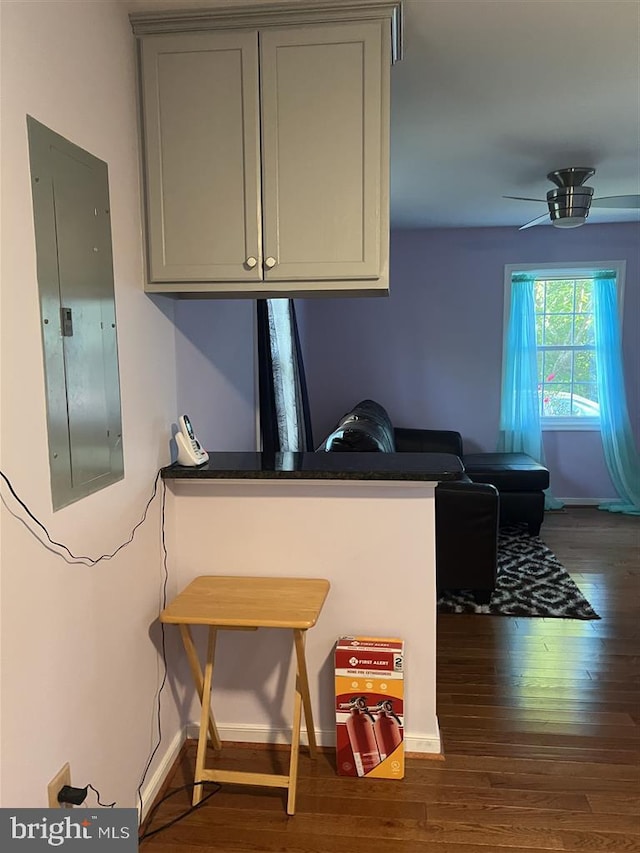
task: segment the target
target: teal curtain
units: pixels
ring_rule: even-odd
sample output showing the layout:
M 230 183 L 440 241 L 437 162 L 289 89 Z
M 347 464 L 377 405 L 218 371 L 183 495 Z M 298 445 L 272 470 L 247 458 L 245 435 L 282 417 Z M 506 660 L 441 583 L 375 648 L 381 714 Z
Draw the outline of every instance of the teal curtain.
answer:
M 512 277 L 510 311 L 503 368 L 499 436 L 497 449 L 502 452 L 523 452 L 545 465 L 539 406 L 534 291 L 535 277 L 523 274 Z M 564 505 L 547 489 L 545 493 L 545 509 L 559 509 Z
M 594 330 L 602 441 L 606 465 L 620 500 L 602 503 L 599 508 L 615 512 L 640 515 L 640 458 L 636 448 L 628 414 L 624 381 L 620 325 L 619 318 L 616 279 L 613 273 L 605 273 L 595 278 L 593 285 L 594 317 Z

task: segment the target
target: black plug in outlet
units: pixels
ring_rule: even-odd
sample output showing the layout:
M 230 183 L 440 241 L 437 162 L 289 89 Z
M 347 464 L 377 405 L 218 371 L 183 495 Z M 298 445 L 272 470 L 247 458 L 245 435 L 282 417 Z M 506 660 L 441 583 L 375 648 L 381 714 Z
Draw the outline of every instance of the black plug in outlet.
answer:
M 64 804 L 81 805 L 86 799 L 88 791 L 88 786 L 84 788 L 77 788 L 65 785 L 59 790 L 57 798 L 59 803 Z

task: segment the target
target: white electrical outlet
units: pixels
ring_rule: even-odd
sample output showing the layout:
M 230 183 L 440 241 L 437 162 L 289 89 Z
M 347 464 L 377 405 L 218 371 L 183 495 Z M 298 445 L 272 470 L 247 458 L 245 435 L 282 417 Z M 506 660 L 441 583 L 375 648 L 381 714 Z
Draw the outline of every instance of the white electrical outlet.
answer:
M 71 777 L 70 764 L 66 763 L 50 782 L 47 787 L 48 797 L 48 803 L 50 808 L 73 808 L 68 804 L 62 804 L 58 802 L 58 794 L 61 788 L 66 785 L 71 787 Z

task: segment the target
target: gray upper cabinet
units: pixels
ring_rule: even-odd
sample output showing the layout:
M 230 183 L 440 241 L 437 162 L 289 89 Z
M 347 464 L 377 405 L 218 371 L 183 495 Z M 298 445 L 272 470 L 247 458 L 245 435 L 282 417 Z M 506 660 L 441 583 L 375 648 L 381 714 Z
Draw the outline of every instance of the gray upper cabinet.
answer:
M 260 217 L 260 128 L 258 94 L 258 41 L 256 32 L 209 32 L 153 37 L 143 40 L 141 52 L 144 115 L 149 279 L 154 282 L 257 281 L 262 277 L 259 263 L 261 238 Z
M 302 8 L 270 15 L 263 9 L 240 18 L 245 26 L 238 26 L 237 13 L 200 12 L 197 19 L 180 13 L 132 16 L 133 29 L 139 35 L 146 202 L 148 292 L 227 297 L 310 296 L 320 294 L 367 295 L 388 293 L 389 191 L 389 85 L 393 26 L 400 11 L 397 2 L 315 3 L 316 12 L 310 16 Z
M 355 25 L 335 25 L 269 30 L 260 34 L 265 281 L 353 279 L 381 279 L 381 207 L 389 202 L 382 157 L 387 150 L 382 133 L 383 27 L 377 22 Z M 387 44 L 386 77 L 390 71 Z

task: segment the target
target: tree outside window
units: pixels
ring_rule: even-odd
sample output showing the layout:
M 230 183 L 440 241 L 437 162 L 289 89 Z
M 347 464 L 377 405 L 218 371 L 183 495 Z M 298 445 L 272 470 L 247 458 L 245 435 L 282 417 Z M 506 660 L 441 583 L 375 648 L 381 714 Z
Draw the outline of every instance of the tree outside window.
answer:
M 589 278 L 536 278 L 534 292 L 536 324 L 537 363 L 540 416 L 544 419 L 564 418 L 599 419 L 600 414 L 595 355 L 593 300 L 593 281 Z

